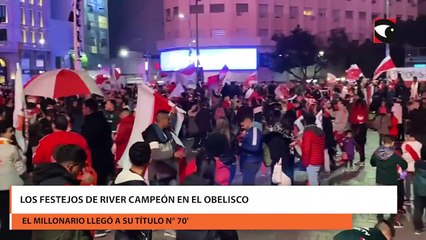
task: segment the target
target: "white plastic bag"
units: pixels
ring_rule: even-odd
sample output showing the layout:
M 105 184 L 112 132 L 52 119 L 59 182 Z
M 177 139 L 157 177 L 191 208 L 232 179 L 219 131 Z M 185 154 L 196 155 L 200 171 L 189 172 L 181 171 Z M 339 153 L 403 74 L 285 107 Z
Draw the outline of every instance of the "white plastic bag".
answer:
M 282 172 L 282 159 L 280 159 L 279 162 L 278 162 L 275 164 L 272 176 L 272 182 L 280 186 L 290 186 L 291 184 L 291 180 L 287 175 Z

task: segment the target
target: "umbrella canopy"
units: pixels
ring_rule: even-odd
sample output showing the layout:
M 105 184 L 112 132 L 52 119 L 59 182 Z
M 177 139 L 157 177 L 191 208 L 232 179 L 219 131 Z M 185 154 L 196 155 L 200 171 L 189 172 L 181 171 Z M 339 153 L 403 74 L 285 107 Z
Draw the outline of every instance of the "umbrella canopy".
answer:
M 25 95 L 48 97 L 49 98 L 57 98 L 78 95 L 84 95 L 95 94 L 101 96 L 103 96 L 102 92 L 97 85 L 94 79 L 90 77 L 86 71 L 77 71 L 65 69 L 56 69 L 58 70 L 49 71 L 45 73 L 39 75 L 35 77 L 29 81 L 25 84 L 24 89 Z

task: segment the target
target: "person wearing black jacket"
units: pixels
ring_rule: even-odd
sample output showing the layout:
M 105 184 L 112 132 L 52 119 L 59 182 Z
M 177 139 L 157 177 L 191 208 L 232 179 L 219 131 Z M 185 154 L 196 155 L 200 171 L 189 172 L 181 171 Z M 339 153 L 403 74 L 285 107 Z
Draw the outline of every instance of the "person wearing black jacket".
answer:
M 118 175 L 114 182 L 114 185 L 148 186 L 147 180 L 143 178 L 146 171 L 151 160 L 151 150 L 149 144 L 145 142 L 137 142 L 133 144 L 129 150 L 129 158 L 132 165 L 131 165 L 130 169 L 123 169 Z M 121 230 L 115 232 L 115 240 L 152 240 L 152 231 L 148 230 L 139 230 L 125 231 Z
M 194 150 L 199 148 L 202 147 L 206 138 L 208 133 L 212 131 L 212 127 L 213 125 L 212 121 L 213 117 L 211 110 L 208 103 L 207 102 L 203 102 L 202 104 L 202 108 L 200 110 L 197 114 L 195 120 L 198 127 L 199 132 L 198 133 L 194 140 L 193 150 L 194 148 Z
M 216 169 L 216 164 L 214 158 L 209 157 L 203 154 L 201 154 L 196 158 L 197 172 L 185 178 L 183 185 L 191 186 L 195 186 L 216 185 L 215 179 Z M 233 230 L 177 230 L 176 233 L 176 240 L 237 240 L 239 239 L 237 231 Z
M 79 186 L 81 181 L 77 180 L 77 176 L 83 172 L 87 157 L 86 152 L 80 147 L 76 145 L 65 145 L 57 148 L 54 153 L 53 156 L 56 162 L 54 163 L 43 164 L 34 169 L 32 181 L 34 185 L 41 185 L 50 186 L 54 185 L 59 186 Z M 63 240 L 67 240 L 71 239 L 76 240 L 91 240 L 93 239 L 89 231 L 77 230 L 51 230 L 45 231 L 33 231 L 33 240 L 46 240 L 50 239 Z M 82 181 L 89 181 L 91 180 L 86 180 L 92 177 L 87 174 L 83 174 Z
M 324 109 L 323 113 L 322 124 L 323 129 L 325 136 L 326 142 L 326 146 L 328 153 L 330 161 L 330 170 L 334 171 L 337 168 L 336 165 L 335 157 L 337 153 L 336 150 L 336 142 L 334 137 L 333 126 L 332 118 L 330 114 L 328 109 Z
M 166 111 L 160 110 L 156 115 L 155 123 L 151 124 L 142 134 L 143 140 L 149 144 L 152 152 L 151 156 L 152 162 L 149 167 L 148 176 L 151 185 L 177 185 L 178 181 L 178 172 L 179 166 L 178 159 L 186 157 L 182 147 L 178 146 L 174 140 L 170 127 L 170 114 Z
M 99 110 L 97 101 L 91 98 L 85 101 L 83 105 L 83 113 L 85 117 L 85 122 L 81 130 L 81 134 L 86 140 L 89 146 L 92 156 L 93 167 L 97 173 L 98 179 L 98 185 L 108 185 L 108 179 L 114 172 L 114 157 L 111 150 L 113 144 L 112 137 L 112 131 L 103 113 Z

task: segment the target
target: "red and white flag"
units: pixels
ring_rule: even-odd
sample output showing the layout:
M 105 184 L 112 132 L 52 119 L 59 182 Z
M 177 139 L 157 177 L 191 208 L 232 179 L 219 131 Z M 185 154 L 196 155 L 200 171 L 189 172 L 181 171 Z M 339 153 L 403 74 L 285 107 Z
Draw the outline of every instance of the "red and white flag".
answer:
M 196 67 L 194 63 L 191 64 L 186 67 L 186 68 L 179 70 L 179 74 L 180 73 L 184 75 L 188 75 L 186 76 L 194 74 L 196 71 Z
M 173 98 L 180 98 L 182 97 L 182 93 L 186 92 L 185 91 L 184 86 L 183 88 L 182 84 L 178 83 L 171 93 L 170 93 L 169 97 L 170 99 Z
M 224 65 L 224 66 L 220 72 L 219 73 L 219 77 L 220 81 L 223 81 L 226 77 L 226 76 L 229 71 L 229 67 L 228 69 L 227 65 Z
M 346 70 L 346 80 L 350 82 L 354 82 L 358 80 L 359 78 L 364 76 L 362 72 L 362 71 L 357 64 L 352 64 L 349 69 Z
M 389 70 L 396 68 L 396 67 L 393 61 L 390 56 L 388 56 L 384 58 L 376 70 L 375 70 L 373 79 L 377 79 L 381 74 Z
M 207 78 L 207 85 L 208 89 L 215 90 L 217 89 L 219 85 L 221 85 L 220 75 L 218 74 L 214 74 L 216 75 L 213 75 Z
M 27 143 L 25 135 L 26 133 L 25 128 L 26 110 L 25 97 L 23 87 L 22 71 L 19 63 L 17 63 L 17 69 L 15 81 L 15 90 L 14 103 L 13 122 L 13 126 L 15 129 L 15 134 L 16 140 L 20 148 L 26 153 L 27 147 Z
M 129 142 L 123 155 L 119 162 L 119 166 L 123 168 L 129 168 L 131 165 L 128 156 L 129 150 L 131 146 L 135 143 L 139 141 L 143 141 L 142 137 L 142 133 L 148 126 L 154 122 L 156 113 L 161 110 L 169 111 L 170 112 L 175 105 L 170 101 L 144 84 L 138 84 L 138 92 L 137 105 L 135 111 L 136 115 L 134 124 Z M 181 108 L 176 108 L 177 112 L 177 121 L 175 127 L 174 132 L 177 136 L 181 130 L 185 112 Z M 175 138 L 176 144 L 183 145 L 178 138 Z
M 257 84 L 258 80 L 257 82 L 257 73 L 256 71 L 254 72 L 250 75 L 248 76 L 244 82 L 244 87 L 249 88 L 256 84 Z

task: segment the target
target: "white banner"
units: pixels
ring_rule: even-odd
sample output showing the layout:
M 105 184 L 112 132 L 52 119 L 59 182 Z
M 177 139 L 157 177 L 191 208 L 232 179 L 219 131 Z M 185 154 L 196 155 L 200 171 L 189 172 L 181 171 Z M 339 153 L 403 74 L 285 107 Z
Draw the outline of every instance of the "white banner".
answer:
M 396 80 L 398 76 L 398 73 L 400 73 L 404 81 L 409 81 L 410 83 L 413 79 L 413 77 L 417 77 L 419 81 L 426 81 L 426 68 L 397 68 L 390 70 L 387 72 L 387 76 L 389 79 Z
M 396 186 L 323 186 L 319 187 L 307 186 L 288 187 L 270 186 L 231 186 L 227 187 L 215 186 L 164 186 L 158 187 L 148 186 L 144 187 L 136 186 L 13 186 L 11 192 L 11 214 L 18 214 L 364 214 L 397 213 L 397 201 Z M 378 195 L 383 200 L 377 200 Z

